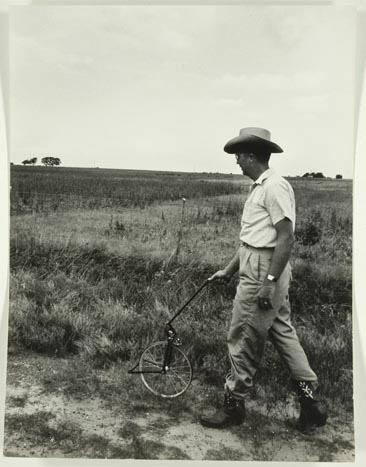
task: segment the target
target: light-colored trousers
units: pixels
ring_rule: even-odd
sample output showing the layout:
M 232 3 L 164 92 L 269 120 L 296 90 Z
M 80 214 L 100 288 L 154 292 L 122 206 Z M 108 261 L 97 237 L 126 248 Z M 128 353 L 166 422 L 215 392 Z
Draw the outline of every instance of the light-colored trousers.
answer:
M 268 272 L 273 252 L 273 249 L 259 249 L 241 245 L 240 250 L 240 267 L 239 271 L 240 279 L 233 305 L 232 318 L 227 340 L 231 367 L 226 379 L 225 387 L 237 398 L 245 398 L 253 383 L 253 378 L 260 364 L 267 338 L 271 339 L 275 347 L 289 368 L 293 379 L 316 382 L 318 377 L 311 368 L 294 328 L 291 323 L 291 312 L 288 294 L 289 285 L 291 278 L 291 267 L 288 262 L 276 284 L 274 296 L 272 301 L 273 309 L 263 310 L 258 307 L 257 296 L 260 288 Z

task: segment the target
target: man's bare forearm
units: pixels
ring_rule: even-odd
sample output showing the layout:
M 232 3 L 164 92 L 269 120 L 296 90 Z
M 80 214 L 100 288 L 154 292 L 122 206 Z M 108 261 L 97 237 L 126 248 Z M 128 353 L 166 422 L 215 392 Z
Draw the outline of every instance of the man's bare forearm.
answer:
M 229 263 L 224 269 L 218 271 L 214 274 L 208 279 L 209 281 L 216 280 L 220 280 L 229 281 L 231 277 L 234 273 L 238 271 L 239 267 L 240 260 L 239 257 L 239 249 L 238 249 L 235 255 Z
M 290 258 L 292 249 L 294 242 L 293 237 L 284 236 L 279 238 L 275 247 L 272 258 L 270 267 L 267 273 L 274 276 L 277 278 L 279 278 L 283 271 Z

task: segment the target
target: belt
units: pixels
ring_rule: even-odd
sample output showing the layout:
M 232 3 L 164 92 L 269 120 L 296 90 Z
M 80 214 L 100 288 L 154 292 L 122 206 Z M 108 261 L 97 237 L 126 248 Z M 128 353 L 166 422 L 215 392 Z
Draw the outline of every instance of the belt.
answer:
M 247 248 L 260 251 L 267 251 L 269 252 L 274 251 L 274 247 L 255 247 L 246 243 L 247 242 L 240 241 L 240 245 Z

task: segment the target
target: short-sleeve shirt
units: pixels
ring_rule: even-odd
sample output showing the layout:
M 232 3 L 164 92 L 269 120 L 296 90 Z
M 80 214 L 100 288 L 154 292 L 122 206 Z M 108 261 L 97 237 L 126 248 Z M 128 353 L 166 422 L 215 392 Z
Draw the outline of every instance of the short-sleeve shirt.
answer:
M 293 230 L 295 230 L 296 213 L 294 192 L 287 180 L 275 173 L 273 169 L 267 169 L 253 184 L 249 195 L 245 203 L 241 223 L 240 240 L 254 247 L 261 248 L 276 247 L 277 232 L 274 225 L 285 218 L 291 219 Z

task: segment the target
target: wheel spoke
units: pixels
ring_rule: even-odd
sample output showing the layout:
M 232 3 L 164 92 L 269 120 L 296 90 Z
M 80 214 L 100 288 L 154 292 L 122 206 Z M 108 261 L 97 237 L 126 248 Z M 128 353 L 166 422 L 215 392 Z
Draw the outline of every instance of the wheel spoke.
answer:
M 177 388 L 175 384 L 175 380 L 172 374 L 168 374 L 169 379 L 170 377 L 170 382 L 174 389 L 175 393 L 177 393 L 180 391 L 178 390 L 177 389 Z
M 183 386 L 187 384 L 187 381 L 182 378 L 181 375 L 180 375 L 173 370 L 172 370 L 173 372 L 176 376 L 183 384 Z
M 189 372 L 179 372 L 179 373 L 177 372 L 173 369 L 171 369 L 172 373 L 173 373 L 180 376 L 181 377 L 185 376 L 189 377 L 191 373 Z
M 151 359 L 152 360 L 157 363 L 156 360 L 162 360 L 157 356 L 155 356 L 151 351 L 147 354 L 147 358 Z
M 172 364 L 174 365 L 170 365 L 170 368 L 179 369 L 189 369 L 189 366 L 187 365 L 176 365 Z
M 153 362 L 147 359 L 144 359 L 144 363 L 149 363 L 154 366 L 158 366 L 160 369 L 161 365 L 161 364 L 156 363 L 158 362 Z

